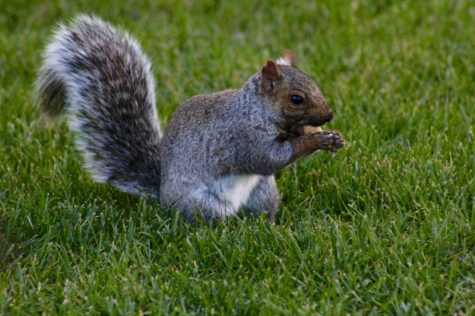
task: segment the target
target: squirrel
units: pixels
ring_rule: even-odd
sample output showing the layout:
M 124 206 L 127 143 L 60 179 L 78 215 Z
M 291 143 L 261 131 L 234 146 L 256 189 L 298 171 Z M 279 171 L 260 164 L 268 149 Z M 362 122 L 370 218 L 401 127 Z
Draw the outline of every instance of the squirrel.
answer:
M 143 52 L 137 40 L 127 33 L 94 16 L 79 15 L 68 25 L 61 25 L 44 51 L 43 62 L 36 83 L 38 103 L 43 115 L 51 118 L 66 116 L 69 127 L 75 134 L 75 144 L 84 157 L 84 165 L 95 181 L 110 184 L 128 193 L 152 196 L 158 199 L 164 208 L 181 212 L 188 220 L 198 216 L 210 221 L 244 210 L 250 214 L 266 213 L 272 222 L 278 208 L 279 196 L 274 175 L 280 169 L 318 150 L 338 151 L 345 143 L 339 131 L 326 131 L 304 132 L 332 120 L 333 115 L 316 83 L 297 68 L 295 56 L 289 49 L 276 61 L 268 61 L 239 88 L 194 96 L 177 107 L 163 133 L 155 105 L 155 84 L 149 59 Z

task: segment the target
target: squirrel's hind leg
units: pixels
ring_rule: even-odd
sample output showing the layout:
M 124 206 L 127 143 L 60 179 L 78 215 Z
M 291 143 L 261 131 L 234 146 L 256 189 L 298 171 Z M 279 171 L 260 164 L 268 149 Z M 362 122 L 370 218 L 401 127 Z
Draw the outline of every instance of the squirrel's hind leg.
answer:
M 238 211 L 224 198 L 217 192 L 213 192 L 207 185 L 197 186 L 189 186 L 181 183 L 175 187 L 172 183 L 164 183 L 161 195 L 161 201 L 162 205 L 169 209 L 180 211 L 190 222 L 194 223 L 200 217 L 208 222 L 215 223 L 218 219 L 234 214 Z M 242 209 L 249 215 L 258 214 L 263 212 L 267 214 L 269 221 L 273 222 L 276 213 L 278 209 L 279 200 L 279 196 L 274 176 L 261 177 L 257 184 L 252 190 L 246 202 L 242 205 Z
M 193 223 L 200 218 L 203 218 L 205 221 L 213 223 L 218 219 L 226 216 L 226 210 L 227 204 L 217 195 L 212 192 L 205 186 L 196 187 L 192 188 L 182 184 L 176 191 L 171 188 L 172 185 L 164 185 L 161 197 L 161 201 L 164 206 L 170 209 L 179 210 L 186 219 Z
M 270 222 L 274 222 L 276 213 L 278 209 L 279 201 L 279 196 L 274 176 L 268 176 L 262 178 L 253 190 L 250 195 L 244 206 L 245 211 L 249 214 L 252 215 L 262 212 L 266 213 Z

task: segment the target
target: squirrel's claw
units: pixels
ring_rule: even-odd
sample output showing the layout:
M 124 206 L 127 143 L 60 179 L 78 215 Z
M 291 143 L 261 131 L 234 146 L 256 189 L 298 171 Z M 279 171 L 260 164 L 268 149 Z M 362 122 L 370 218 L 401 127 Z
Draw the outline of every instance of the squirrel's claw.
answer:
M 313 135 L 318 139 L 319 143 L 319 149 L 326 150 L 328 150 L 334 153 L 335 153 L 344 146 L 345 146 L 345 142 L 340 132 L 338 131 L 324 130 L 326 131 L 315 132 Z

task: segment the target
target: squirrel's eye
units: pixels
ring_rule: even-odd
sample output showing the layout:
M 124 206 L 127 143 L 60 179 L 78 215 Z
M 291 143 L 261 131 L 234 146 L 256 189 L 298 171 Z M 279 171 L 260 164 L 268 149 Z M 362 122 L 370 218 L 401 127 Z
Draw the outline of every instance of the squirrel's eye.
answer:
M 293 94 L 293 95 L 290 96 L 290 100 L 293 104 L 297 105 L 301 105 L 302 104 L 304 100 L 302 96 Z

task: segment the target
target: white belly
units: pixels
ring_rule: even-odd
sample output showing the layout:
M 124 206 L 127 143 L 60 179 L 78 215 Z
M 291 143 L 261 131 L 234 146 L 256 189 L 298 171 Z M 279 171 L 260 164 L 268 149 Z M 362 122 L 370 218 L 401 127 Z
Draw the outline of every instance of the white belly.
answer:
M 233 176 L 228 176 L 217 181 L 216 186 L 217 192 L 221 199 L 225 202 L 225 206 L 223 210 L 223 215 L 236 213 L 247 201 L 252 191 L 258 183 L 262 176 L 256 175 L 231 175 Z

